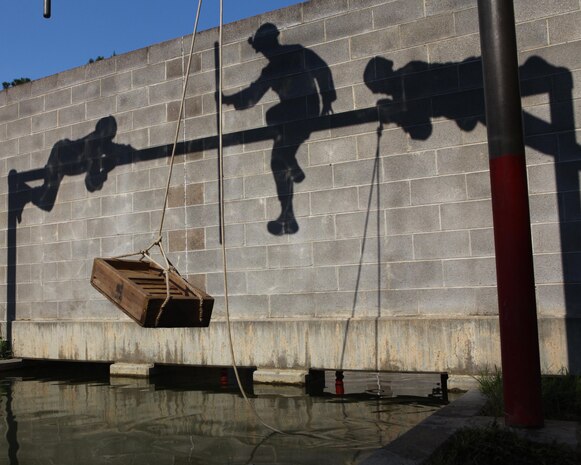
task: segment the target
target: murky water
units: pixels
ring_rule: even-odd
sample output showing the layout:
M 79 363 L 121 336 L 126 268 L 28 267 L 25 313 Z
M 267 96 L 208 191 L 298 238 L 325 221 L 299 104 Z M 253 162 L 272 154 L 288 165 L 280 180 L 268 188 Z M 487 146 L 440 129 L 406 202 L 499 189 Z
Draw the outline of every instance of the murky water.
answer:
M 258 423 L 238 393 L 231 377 L 227 380 L 216 371 L 195 371 L 161 374 L 151 382 L 131 379 L 108 379 L 106 367 L 76 367 L 64 372 L 54 366 L 44 366 L 21 372 L 7 372 L 0 377 L 0 465 L 56 464 L 163 465 L 193 464 L 222 465 L 266 464 L 271 465 L 336 465 L 357 463 L 374 450 L 389 442 L 435 411 L 439 405 L 413 398 L 393 399 L 393 383 L 383 380 L 383 397 L 366 394 L 339 396 L 332 394 L 334 387 L 327 376 L 327 393 L 320 396 L 307 395 L 303 388 L 262 386 L 251 387 L 252 401 L 259 415 L 269 424 L 289 434 L 273 434 Z

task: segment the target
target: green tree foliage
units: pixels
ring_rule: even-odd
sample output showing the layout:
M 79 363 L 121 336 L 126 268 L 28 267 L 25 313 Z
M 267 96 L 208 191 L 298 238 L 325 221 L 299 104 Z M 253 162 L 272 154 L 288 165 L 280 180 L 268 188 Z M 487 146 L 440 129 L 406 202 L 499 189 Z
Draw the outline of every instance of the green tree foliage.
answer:
M 14 79 L 14 80 L 10 82 L 4 81 L 2 84 L 3 89 L 7 89 L 22 84 L 29 82 L 31 82 L 30 78 L 21 77 L 21 78 Z

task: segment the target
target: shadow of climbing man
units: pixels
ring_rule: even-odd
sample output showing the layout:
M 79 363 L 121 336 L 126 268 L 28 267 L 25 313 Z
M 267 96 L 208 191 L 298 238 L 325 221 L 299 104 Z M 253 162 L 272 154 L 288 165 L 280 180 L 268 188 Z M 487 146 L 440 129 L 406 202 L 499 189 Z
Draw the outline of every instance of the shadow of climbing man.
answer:
M 399 126 L 414 140 L 427 140 L 432 134 L 431 119 L 442 117 L 455 121 L 459 128 L 465 131 L 472 131 L 479 122 L 484 124 L 485 107 L 482 89 L 470 89 L 460 90 L 458 74 L 458 69 L 463 66 L 469 67 L 480 66 L 480 58 L 471 57 L 461 62 L 429 64 L 421 61 L 412 61 L 396 71 L 391 60 L 381 57 L 374 57 L 368 63 L 364 71 L 364 82 L 374 94 L 386 94 L 389 98 L 377 100 L 380 121 L 385 124 L 393 123 Z
M 44 169 L 44 182 L 41 186 L 31 187 L 24 182 L 19 184 L 18 189 L 19 207 L 17 213 L 18 222 L 20 222 L 23 208 L 29 202 L 46 211 L 51 211 L 54 206 L 60 185 L 65 175 L 72 176 L 85 173 L 85 186 L 89 192 L 101 190 L 108 177 L 108 173 L 114 169 L 120 156 L 136 151 L 129 145 L 116 144 L 112 142 L 117 132 L 117 124 L 113 115 L 101 119 L 96 124 L 95 131 L 80 139 L 76 140 L 63 139 L 57 142 L 52 149 Z
M 278 218 L 268 223 L 267 228 L 272 235 L 295 234 L 299 227 L 294 215 L 293 203 L 294 183 L 301 183 L 305 178 L 305 174 L 297 162 L 296 155 L 299 148 L 310 136 L 311 130 L 308 124 L 288 126 L 283 130 L 283 123 L 332 114 L 332 104 L 337 98 L 331 73 L 327 64 L 314 52 L 298 44 L 284 45 L 279 43 L 279 30 L 274 24 L 264 23 L 248 41 L 257 53 L 261 53 L 268 59 L 268 64 L 263 68 L 259 77 L 246 88 L 234 94 L 223 96 L 223 103 L 242 109 L 256 105 L 268 90 L 272 89 L 281 101 L 266 112 L 266 123 L 270 126 L 278 125 L 274 140 L 271 158 L 271 167 L 281 208 L 281 212 Z

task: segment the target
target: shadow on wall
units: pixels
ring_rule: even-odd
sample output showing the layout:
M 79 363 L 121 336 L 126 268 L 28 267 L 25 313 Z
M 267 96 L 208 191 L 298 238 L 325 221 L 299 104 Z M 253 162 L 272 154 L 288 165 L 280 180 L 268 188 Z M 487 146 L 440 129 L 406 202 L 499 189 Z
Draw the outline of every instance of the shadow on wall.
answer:
M 31 202 L 41 209 L 50 212 L 54 206 L 60 185 L 65 175 L 70 176 L 85 174 L 85 186 L 90 193 L 101 190 L 108 177 L 108 173 L 113 170 L 121 158 L 129 155 L 135 151 L 131 146 L 117 144 L 112 141 L 117 134 L 117 123 L 112 115 L 99 120 L 96 125 L 95 131 L 80 139 L 76 140 L 65 139 L 57 142 L 53 147 L 43 171 L 44 182 L 41 186 L 31 187 L 25 182 L 18 182 L 15 187 L 17 194 L 17 203 L 15 212 L 18 222 L 21 222 L 22 211 L 27 203 Z
M 294 184 L 302 181 L 307 174 L 296 160 L 297 149 L 316 132 L 368 123 L 395 124 L 415 140 L 427 140 L 432 134 L 434 117 L 453 120 L 462 131 L 471 132 L 479 122 L 485 125 L 481 62 L 479 58 L 470 58 L 461 62 L 433 63 L 414 61 L 396 70 L 391 60 L 379 57 L 373 58 L 361 72 L 371 92 L 385 95 L 374 106 L 333 115 L 332 106 L 337 97 L 331 73 L 326 63 L 312 51 L 300 45 L 284 45 L 279 42 L 279 31 L 274 24 L 264 24 L 249 41 L 254 49 L 268 60 L 258 79 L 246 88 L 232 95 L 223 95 L 224 103 L 242 111 L 257 104 L 271 89 L 280 100 L 266 112 L 266 126 L 224 135 L 224 147 L 273 140 L 271 167 L 281 208 L 280 216 L 267 224 L 268 231 L 275 235 L 293 234 L 300 230 L 293 208 Z M 581 209 L 579 179 L 581 164 L 581 148 L 576 140 L 572 90 L 574 84 L 569 69 L 552 66 L 540 57 L 531 57 L 521 67 L 522 95 L 549 94 L 550 123 L 524 111 L 526 144 L 538 152 L 552 156 L 555 161 L 562 266 L 563 270 L 570 371 L 581 372 L 580 330 L 573 320 L 581 316 Z M 113 143 L 117 124 L 112 116 L 99 120 L 94 132 L 77 141 L 63 140 L 54 145 L 45 168 L 21 173 L 10 172 L 9 179 L 7 322 L 14 320 L 16 299 L 16 227 L 25 205 L 31 203 L 46 211 L 53 209 L 62 177 L 84 174 L 87 190 L 91 193 L 102 188 L 110 173 L 116 166 L 167 157 L 171 154 L 171 144 L 135 151 L 132 147 Z M 217 136 L 178 143 L 176 155 L 215 149 L 218 145 Z M 377 189 L 373 195 L 379 196 L 379 167 L 376 159 L 369 185 Z M 41 186 L 29 187 L 32 180 L 45 180 Z M 387 169 L 389 159 L 383 159 Z
M 581 167 L 581 146 L 576 142 L 573 100 L 573 81 L 571 73 L 567 68 L 553 66 L 540 57 L 532 56 L 519 68 L 521 80 L 521 96 L 548 94 L 550 107 L 550 123 L 527 112 L 523 112 L 526 145 L 541 153 L 554 157 L 560 239 L 562 275 L 563 276 L 569 370 L 577 373 L 581 372 L 581 313 L 581 208 L 579 178 Z M 440 63 L 430 64 L 419 61 L 411 62 L 395 71 L 392 60 L 376 56 L 368 63 L 364 72 L 365 83 L 373 93 L 389 96 L 377 102 L 379 118 L 383 124 L 395 124 L 403 129 L 412 139 L 424 140 L 432 136 L 432 118 L 445 118 L 454 121 L 462 131 L 472 131 L 479 122 L 486 125 L 481 63 L 480 58 L 470 58 L 458 63 Z
M 266 123 L 271 126 L 295 120 L 302 120 L 332 114 L 331 104 L 337 98 L 331 73 L 326 63 L 314 52 L 300 45 L 281 45 L 278 40 L 279 32 L 277 27 L 269 22 L 261 26 L 249 40 L 256 53 L 261 53 L 269 60 L 257 80 L 248 87 L 233 95 L 223 96 L 223 102 L 238 109 L 254 106 L 269 90 L 273 90 L 281 101 L 266 112 Z M 274 133 L 274 143 L 271 155 L 271 167 L 282 212 L 277 219 L 269 222 L 267 226 L 269 232 L 274 235 L 293 234 L 300 229 L 294 214 L 293 203 L 294 183 L 301 183 L 305 178 L 305 174 L 296 160 L 296 155 L 300 145 L 308 139 L 312 130 L 309 125 L 304 125 L 287 134 L 281 129 Z

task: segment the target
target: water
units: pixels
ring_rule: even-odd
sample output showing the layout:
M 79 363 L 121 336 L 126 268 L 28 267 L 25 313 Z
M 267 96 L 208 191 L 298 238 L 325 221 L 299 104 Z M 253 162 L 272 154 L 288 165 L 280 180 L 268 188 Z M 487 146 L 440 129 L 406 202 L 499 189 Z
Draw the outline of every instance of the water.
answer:
M 307 395 L 304 389 L 295 387 L 249 386 L 253 403 L 260 416 L 268 423 L 290 435 L 273 434 L 258 423 L 237 391 L 231 375 L 227 380 L 219 370 L 170 370 L 151 381 L 108 378 L 107 366 L 68 365 L 63 371 L 62 365 L 51 364 L 30 368 L 25 372 L 6 372 L 0 379 L 0 465 L 134 464 L 177 465 L 181 464 L 228 465 L 327 465 L 356 464 L 376 449 L 396 438 L 439 408 L 433 401 L 407 397 L 400 399 L 392 397 L 397 383 L 368 374 L 363 377 L 345 376 L 346 396 L 334 396 L 334 377 L 328 374 L 319 396 Z M 373 395 L 348 391 L 368 385 L 370 381 L 378 388 Z M 434 385 L 433 381 L 415 384 L 424 391 Z

